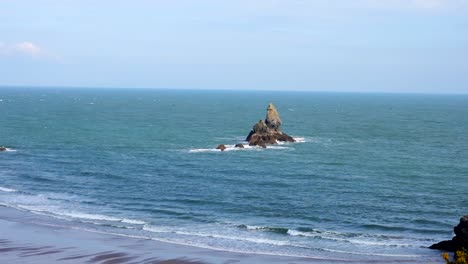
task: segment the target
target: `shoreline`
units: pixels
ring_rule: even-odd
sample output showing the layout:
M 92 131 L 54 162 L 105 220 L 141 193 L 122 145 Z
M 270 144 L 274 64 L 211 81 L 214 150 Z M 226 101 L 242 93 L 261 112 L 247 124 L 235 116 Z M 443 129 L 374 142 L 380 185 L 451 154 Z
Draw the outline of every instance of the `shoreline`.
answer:
M 155 240 L 81 229 L 57 225 L 42 216 L 1 205 L 0 210 L 0 263 L 35 263 L 39 264 L 54 263 L 105 263 L 109 264 L 116 263 L 162 263 L 185 264 L 230 263 L 362 263 L 362 261 L 355 260 L 311 258 L 229 252 L 170 243 Z M 378 261 L 384 263 L 387 261 Z
M 428 263 L 428 259 L 396 259 L 392 258 L 358 259 L 344 259 L 301 257 L 234 252 L 203 248 L 192 246 L 159 241 L 154 239 L 109 233 L 97 230 L 87 230 L 72 226 L 59 225 L 62 220 L 51 219 L 48 217 L 0 205 L 0 263 L 33 263 L 37 264 L 60 263 L 100 263 L 104 264 L 129 263 L 161 263 L 184 264 L 233 263 L 256 263 L 260 264 L 273 263 L 361 263 Z M 430 263 L 439 263 L 441 259 L 432 259 Z

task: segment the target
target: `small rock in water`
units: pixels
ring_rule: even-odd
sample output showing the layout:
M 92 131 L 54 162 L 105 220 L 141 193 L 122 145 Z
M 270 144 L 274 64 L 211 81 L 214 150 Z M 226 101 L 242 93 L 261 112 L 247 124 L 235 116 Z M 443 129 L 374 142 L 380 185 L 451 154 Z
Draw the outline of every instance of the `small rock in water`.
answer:
M 235 145 L 235 148 L 244 148 L 244 145 L 240 143 L 239 143 Z
M 223 144 L 219 144 L 221 145 L 218 145 L 216 149 L 218 149 L 222 151 L 224 151 L 226 148 L 227 147 Z
M 2 146 L 0 146 L 0 151 L 5 151 L 8 149 L 6 147 Z

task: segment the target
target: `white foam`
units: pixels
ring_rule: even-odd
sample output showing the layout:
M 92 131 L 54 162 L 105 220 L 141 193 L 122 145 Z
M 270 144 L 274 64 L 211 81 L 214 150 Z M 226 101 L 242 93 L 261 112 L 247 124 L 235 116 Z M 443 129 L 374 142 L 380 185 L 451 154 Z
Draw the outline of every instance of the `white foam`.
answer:
M 196 153 L 211 152 L 220 152 L 220 150 L 216 149 L 190 149 L 189 152 L 192 153 Z
M 263 149 L 260 147 L 256 147 L 245 145 L 244 144 L 244 148 L 239 148 L 234 146 L 236 145 L 225 145 L 226 149 L 223 151 L 220 150 L 215 148 L 208 148 L 192 149 L 187 152 L 191 153 L 195 153 L 212 152 L 226 152 L 233 151 L 252 150 L 256 150 Z
M 280 146 L 268 146 L 267 149 L 275 149 L 279 150 L 284 149 L 290 149 L 290 147 Z
M 298 236 L 313 237 L 317 237 L 317 234 L 305 232 L 297 231 L 298 230 L 293 230 L 289 229 L 287 232 L 288 235 L 294 236 Z
M 388 246 L 405 247 L 409 247 L 415 245 L 413 244 L 407 244 L 393 243 L 389 241 L 384 241 L 380 242 L 376 241 L 362 240 L 350 239 L 349 242 L 355 244 L 359 244 L 373 246 Z
M 318 231 L 312 232 L 303 232 L 296 230 L 290 230 L 286 233 L 292 236 L 298 236 L 318 238 L 329 240 L 344 242 L 355 244 L 358 244 L 372 246 L 398 247 L 407 247 L 414 246 L 414 244 L 396 243 L 398 242 L 391 240 L 390 242 L 388 239 L 385 241 L 378 241 L 367 239 L 363 239 L 343 238 L 344 234 L 333 232 L 327 232 L 329 231 L 323 232 Z M 367 236 L 365 236 L 371 238 L 373 237 Z
M 145 224 L 147 225 L 144 225 L 142 229 L 146 231 L 152 232 L 153 233 L 170 233 L 171 231 L 165 228 L 158 227 L 151 225 Z
M 123 220 L 121 219 L 109 216 L 97 214 L 91 214 L 79 212 L 61 212 L 60 215 L 68 216 L 74 218 L 85 219 L 94 220 L 109 221 L 120 222 Z
M 191 149 L 187 151 L 190 153 L 198 153 L 223 152 L 236 151 L 251 150 L 260 151 L 265 150 L 265 148 L 263 148 L 259 146 L 250 146 L 249 147 L 248 142 L 242 141 L 244 142 L 239 142 L 243 144 L 244 148 L 236 148 L 235 145 L 225 145 L 226 149 L 223 151 L 220 150 L 215 148 L 203 148 Z M 292 149 L 289 147 L 283 145 L 288 145 L 292 142 L 288 142 L 278 141 L 277 144 L 273 145 L 268 145 L 266 149 L 272 149 L 281 150 L 288 149 Z M 306 138 L 302 137 L 292 137 L 297 141 L 293 143 L 302 143 L 307 142 Z M 244 138 L 243 137 L 239 137 L 235 139 L 238 140 L 243 140 Z M 223 138 L 216 138 L 219 139 L 225 139 Z
M 286 149 L 290 149 L 290 147 L 284 146 L 278 146 L 278 145 L 282 145 L 282 142 L 277 145 L 270 145 L 266 147 L 268 148 L 263 148 L 260 146 L 254 146 L 244 145 L 244 148 L 239 148 L 234 145 L 226 145 L 225 144 L 226 148 L 224 151 L 214 148 L 209 148 L 191 149 L 187 151 L 190 153 L 205 153 L 216 152 L 220 153 L 220 152 L 241 151 L 247 151 L 245 150 L 254 151 L 261 151 L 271 149 L 282 150 Z
M 7 192 L 17 192 L 17 190 L 9 188 L 3 187 L 0 186 L 0 191 Z
M 228 240 L 243 241 L 259 244 L 265 244 L 281 246 L 289 245 L 288 241 L 283 241 L 267 239 L 260 238 L 232 236 L 213 233 L 207 233 L 190 231 L 176 230 L 171 230 L 166 228 L 153 226 L 154 225 L 145 225 L 142 230 L 148 231 L 154 233 L 171 233 L 179 235 L 199 237 L 216 238 Z M 258 227 L 248 226 L 253 229 Z
M 12 207 L 31 212 L 36 213 L 44 213 L 48 215 L 53 214 L 53 216 L 57 215 L 61 215 L 55 212 L 57 210 L 53 207 L 55 206 L 37 205 L 31 205 L 19 204 L 17 205 L 12 205 Z
M 303 143 L 307 142 L 305 138 L 303 137 L 293 137 L 296 142 L 299 143 Z
M 242 225 L 245 226 L 246 229 L 251 230 L 259 230 L 267 228 L 264 226 L 256 226 L 246 225 Z
M 147 223 L 144 221 L 132 219 L 130 219 L 125 218 L 120 221 L 124 223 L 139 225 L 143 225 Z
M 12 207 L 18 209 L 27 211 L 35 214 L 49 216 L 58 219 L 65 220 L 69 221 L 78 220 L 85 223 L 90 223 L 100 225 L 104 223 L 101 221 L 114 222 L 119 222 L 128 224 L 141 225 L 146 224 L 146 222 L 139 220 L 123 218 L 123 219 L 118 218 L 99 214 L 91 214 L 79 212 L 65 212 L 53 206 L 29 205 L 18 205 L 14 206 L 5 204 L 5 206 Z M 131 229 L 135 227 L 117 225 L 113 224 L 113 226 L 121 228 L 129 228 Z
M 194 236 L 200 237 L 217 238 L 229 240 L 244 241 L 250 242 L 258 244 L 267 244 L 281 246 L 290 245 L 287 241 L 283 241 L 267 239 L 258 238 L 246 237 L 231 236 L 216 234 L 212 234 L 197 232 L 175 231 L 174 233 L 181 235 Z
M 16 195 L 5 197 L 4 202 L 5 206 L 38 214 L 45 215 L 56 218 L 70 221 L 77 220 L 84 222 L 89 221 L 96 224 L 100 224 L 103 222 L 117 222 L 134 225 L 143 225 L 147 223 L 143 220 L 127 218 L 120 218 L 112 216 L 100 214 L 94 214 L 80 211 L 68 210 L 59 202 L 56 201 L 65 199 L 69 202 L 68 195 L 51 193 L 46 195 L 42 194 L 34 195 L 29 195 L 10 188 L 0 186 L 0 191 L 10 193 L 19 192 Z
M 12 148 L 5 148 L 5 150 L 3 151 L 10 152 L 15 152 L 16 150 Z
M 54 217 L 59 216 L 56 218 L 68 217 L 74 219 L 80 219 L 81 221 L 92 220 L 90 223 L 99 224 L 101 223 L 96 222 L 92 222 L 95 221 L 119 222 L 123 223 L 137 225 L 144 225 L 147 223 L 144 221 L 135 219 L 121 218 L 114 217 L 100 214 L 92 214 L 80 212 L 65 212 L 55 211 L 43 210 L 39 210 L 36 208 L 31 210 L 53 213 Z M 126 228 L 130 228 L 132 227 L 126 226 L 118 226 L 117 227 Z
M 349 242 L 347 239 L 341 238 L 335 235 L 331 232 L 322 232 L 318 231 L 306 232 L 302 232 L 297 230 L 293 230 L 289 229 L 287 232 L 288 235 L 294 236 L 298 236 L 315 238 L 319 238 L 328 240 L 337 241 Z

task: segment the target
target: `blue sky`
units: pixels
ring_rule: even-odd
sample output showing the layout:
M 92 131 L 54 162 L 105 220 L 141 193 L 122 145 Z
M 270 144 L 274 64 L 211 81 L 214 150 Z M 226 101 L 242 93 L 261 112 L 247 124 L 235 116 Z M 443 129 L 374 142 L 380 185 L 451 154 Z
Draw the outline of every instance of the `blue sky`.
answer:
M 244 89 L 341 91 L 468 93 L 468 0 L 316 0 L 312 1 L 286 0 L 244 0 L 230 1 L 208 0 L 99 1 L 83 0 L 0 0 L 0 85 L 168 88 L 203 89 Z

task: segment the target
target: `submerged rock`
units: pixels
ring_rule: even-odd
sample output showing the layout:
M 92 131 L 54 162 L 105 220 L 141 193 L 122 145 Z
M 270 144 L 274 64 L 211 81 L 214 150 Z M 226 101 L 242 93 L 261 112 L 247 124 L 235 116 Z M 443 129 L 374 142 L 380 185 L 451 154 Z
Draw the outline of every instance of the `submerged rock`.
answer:
M 221 145 L 218 145 L 216 149 L 218 149 L 222 151 L 224 151 L 226 148 L 227 147 L 223 144 L 219 144 Z
M 280 130 L 280 126 L 282 125 L 282 122 L 278 112 L 274 105 L 270 103 L 267 108 L 267 111 L 265 120 L 259 120 L 253 127 L 246 139 L 249 143 L 250 146 L 260 146 L 265 148 L 269 144 L 276 144 L 280 141 L 289 142 L 295 142 L 294 138 L 293 138 Z
M 235 145 L 235 148 L 244 148 L 244 145 L 240 143 L 239 143 Z
M 442 241 L 433 245 L 428 248 L 432 249 L 445 250 L 445 251 L 454 252 L 460 250 L 462 250 L 462 248 L 468 249 L 468 215 L 464 215 L 460 220 L 459 224 L 454 227 L 455 238 L 454 236 L 451 240 Z
M 2 146 L 0 146 L 0 151 L 5 151 L 8 149 L 6 147 Z

